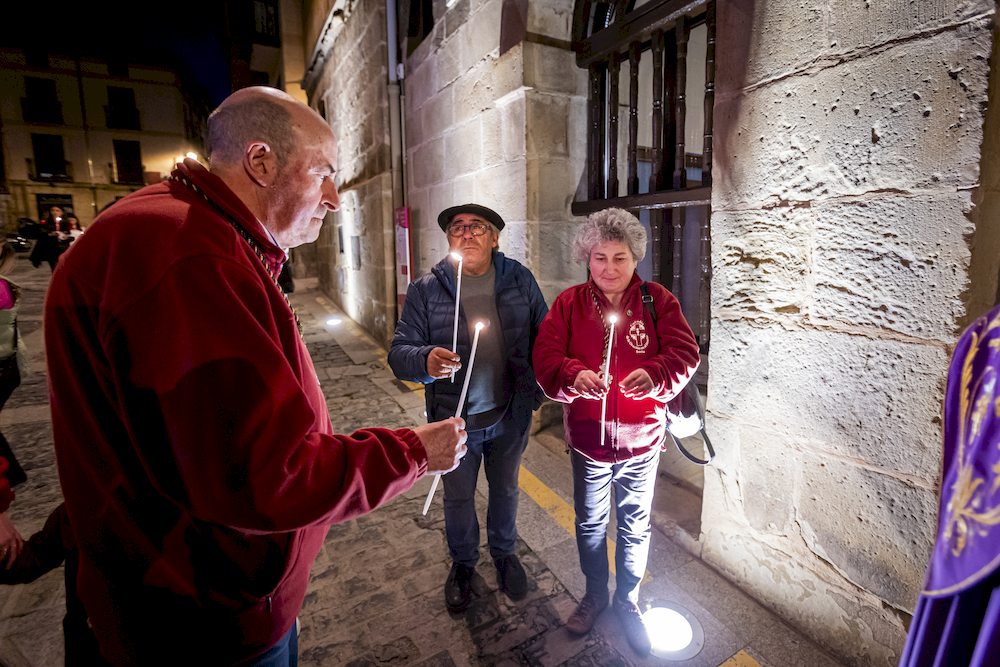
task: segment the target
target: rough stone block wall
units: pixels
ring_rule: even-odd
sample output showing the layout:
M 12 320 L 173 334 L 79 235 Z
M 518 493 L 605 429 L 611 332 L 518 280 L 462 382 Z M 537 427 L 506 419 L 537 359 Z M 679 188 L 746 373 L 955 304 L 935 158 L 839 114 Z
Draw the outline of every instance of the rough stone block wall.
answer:
M 395 270 L 389 116 L 385 4 L 374 0 L 359 0 L 341 26 L 310 95 L 316 107 L 321 99 L 325 105 L 327 119 L 337 135 L 339 151 L 338 180 L 342 201 L 341 211 L 328 217 L 316 250 L 320 287 L 352 318 L 383 344 L 389 345 L 395 325 Z M 359 243 L 360 262 L 356 263 L 351 243 Z M 346 248 L 340 249 L 338 240 L 342 235 Z
M 936 527 L 941 405 L 950 350 L 968 316 L 973 242 L 980 234 L 975 205 L 979 199 L 994 3 L 986 0 L 778 2 L 719 0 L 712 235 L 712 336 L 708 404 L 719 464 L 705 470 L 702 557 L 854 665 L 896 665 L 919 591 Z
M 405 119 L 407 144 L 407 196 L 413 219 L 414 275 L 425 273 L 447 252 L 447 240 L 436 224 L 436 215 L 447 206 L 474 201 L 495 209 L 507 222 L 500 238 L 500 250 L 532 269 L 549 299 L 582 274 L 567 282 L 567 263 L 569 206 L 584 171 L 585 86 L 583 73 L 575 67 L 570 50 L 534 42 L 540 36 L 568 41 L 572 11 L 570 0 L 529 4 L 527 38 L 503 54 L 499 54 L 502 1 L 460 0 L 450 8 L 435 3 L 436 28 L 407 60 Z

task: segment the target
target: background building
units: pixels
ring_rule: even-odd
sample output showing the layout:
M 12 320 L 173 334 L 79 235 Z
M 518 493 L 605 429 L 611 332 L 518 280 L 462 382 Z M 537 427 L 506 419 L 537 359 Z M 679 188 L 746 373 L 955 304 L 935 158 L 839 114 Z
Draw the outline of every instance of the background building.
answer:
M 207 110 L 197 97 L 188 94 L 174 70 L 126 62 L 67 56 L 40 50 L 5 48 L 0 50 L 0 114 L 2 132 L 3 177 L 7 203 L 2 222 L 11 230 L 20 216 L 39 220 L 53 204 L 75 212 L 86 226 L 104 206 L 147 183 L 158 182 L 171 171 L 177 158 L 188 153 L 202 154 L 202 131 Z

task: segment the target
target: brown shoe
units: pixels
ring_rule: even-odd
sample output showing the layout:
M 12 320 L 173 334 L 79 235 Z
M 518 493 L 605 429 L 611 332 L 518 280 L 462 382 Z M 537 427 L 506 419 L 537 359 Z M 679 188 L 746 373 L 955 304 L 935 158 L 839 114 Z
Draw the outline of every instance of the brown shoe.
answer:
M 601 612 L 608 606 L 608 594 L 587 593 L 578 605 L 576 609 L 566 622 L 565 627 L 572 633 L 579 635 L 587 634 L 592 628 Z

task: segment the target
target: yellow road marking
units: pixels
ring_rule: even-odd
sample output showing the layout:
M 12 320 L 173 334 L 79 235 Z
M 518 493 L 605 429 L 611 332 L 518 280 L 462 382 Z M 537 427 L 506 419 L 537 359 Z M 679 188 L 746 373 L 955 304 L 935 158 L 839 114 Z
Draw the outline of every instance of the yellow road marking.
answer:
M 570 535 L 575 535 L 575 513 L 573 507 L 548 487 L 532 473 L 522 465 L 519 474 L 519 487 L 556 521 Z
M 526 468 L 522 464 L 520 468 L 519 481 L 519 486 L 530 498 L 544 510 L 571 536 L 575 535 L 575 509 Z M 616 571 L 615 564 L 615 541 L 607 538 L 608 560 L 610 573 L 614 575 Z M 652 580 L 648 570 L 643 579 L 644 584 Z
M 724 662 L 718 667 L 761 667 L 760 663 L 758 662 L 744 650 L 741 650 Z

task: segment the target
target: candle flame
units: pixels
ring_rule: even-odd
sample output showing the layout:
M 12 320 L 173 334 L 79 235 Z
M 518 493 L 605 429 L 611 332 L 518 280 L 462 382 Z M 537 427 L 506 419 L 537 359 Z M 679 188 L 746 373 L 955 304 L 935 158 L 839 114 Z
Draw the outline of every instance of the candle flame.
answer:
M 613 314 L 608 318 L 611 325 L 617 324 L 616 323 L 618 319 L 617 315 Z
M 479 331 L 486 327 L 487 325 L 484 321 L 480 321 L 475 324 L 475 331 Z
M 450 256 L 455 260 L 459 262 L 463 261 L 463 257 L 460 253 L 456 252 L 450 252 Z

